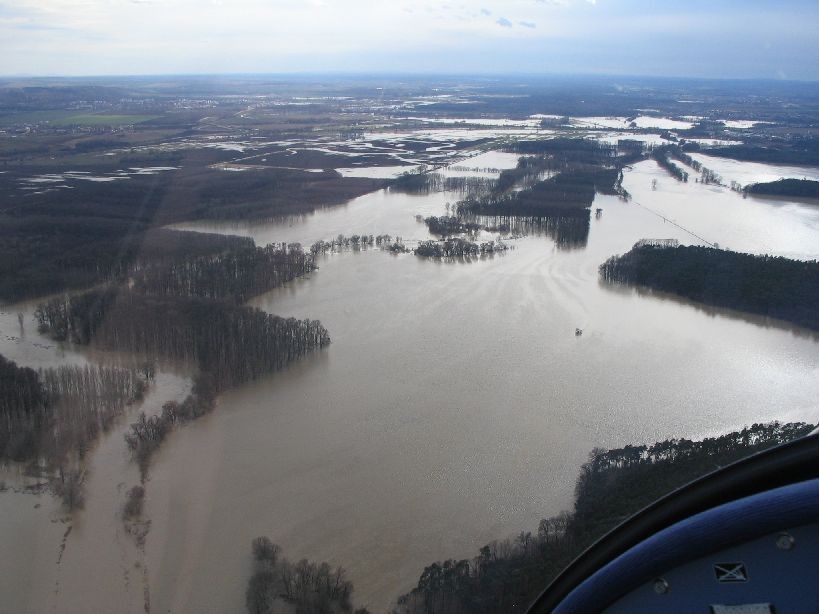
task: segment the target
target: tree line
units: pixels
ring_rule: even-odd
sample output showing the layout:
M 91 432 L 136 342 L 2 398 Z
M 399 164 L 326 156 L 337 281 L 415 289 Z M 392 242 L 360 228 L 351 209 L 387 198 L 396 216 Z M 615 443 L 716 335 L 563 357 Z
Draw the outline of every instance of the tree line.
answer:
M 673 294 L 709 305 L 729 308 L 783 320 L 819 331 L 819 266 L 818 261 L 800 261 L 765 255 L 754 255 L 698 246 L 661 247 L 653 245 L 640 245 L 621 256 L 614 256 L 600 266 L 600 275 L 606 282 L 632 284 Z
M 597 191 L 611 195 L 617 193 L 622 179 L 622 172 L 615 168 L 598 168 L 591 167 L 564 171 L 552 177 L 535 183 L 531 188 L 509 193 L 480 198 L 470 198 L 458 203 L 458 211 L 464 213 L 494 216 L 589 217 L 591 204 Z
M 27 465 L 30 472 L 47 478 L 50 487 L 70 510 L 82 505 L 84 477 L 83 459 L 100 434 L 108 430 L 130 405 L 140 400 L 153 377 L 152 369 L 135 369 L 69 365 L 35 371 L 0 356 L 0 463 L 21 463 Z
M 648 446 L 628 446 L 615 450 L 594 449 L 581 469 L 576 486 L 574 511 L 542 519 L 535 532 L 522 531 L 512 539 L 494 541 L 480 548 L 478 555 L 471 559 L 450 559 L 433 563 L 423 570 L 415 588 L 398 599 L 398 612 L 415 614 L 455 614 L 524 611 L 550 581 L 587 547 L 626 518 L 662 496 L 708 472 L 757 452 L 808 434 L 815 427 L 805 423 L 774 424 L 758 424 L 718 437 L 697 441 L 671 439 Z
M 665 147 L 658 147 L 653 149 L 651 156 L 653 160 L 654 160 L 673 177 L 679 181 L 683 182 L 687 182 L 689 177 L 688 173 L 672 162 L 669 158 L 669 148 Z
M 35 314 L 40 328 L 58 340 L 67 340 L 79 344 L 192 363 L 208 375 L 220 390 L 282 368 L 291 361 L 328 344 L 331 338 L 319 321 L 277 317 L 255 308 L 237 305 L 228 301 L 195 297 L 142 295 L 126 289 L 107 286 L 78 295 L 59 297 L 40 305 Z
M 127 406 L 141 399 L 150 381 L 135 369 L 69 365 L 35 371 L 0 356 L 0 462 L 9 461 L 35 463 L 50 470 L 60 465 L 70 453 L 75 452 L 82 457 L 100 432 L 108 430 L 115 419 L 121 415 Z
M 226 300 L 185 296 L 146 295 L 118 287 L 103 287 L 81 294 L 56 298 L 40 305 L 35 314 L 41 330 L 56 339 L 103 349 L 126 351 L 141 356 L 182 362 L 197 368 L 192 393 L 181 403 L 165 403 L 160 414 L 149 418 L 142 413 L 126 436 L 126 441 L 145 478 L 151 456 L 174 427 L 200 417 L 214 408 L 218 393 L 227 388 L 281 369 L 292 361 L 330 343 L 328 331 L 318 321 L 283 318 Z
M 803 179 L 781 179 L 776 181 L 764 183 L 757 183 L 746 186 L 744 190 L 746 193 L 754 195 L 786 196 L 815 199 L 819 198 L 819 181 Z
M 505 251 L 509 249 L 507 245 L 500 241 L 491 241 L 478 243 L 455 237 L 440 241 L 421 241 L 414 251 L 415 256 L 431 258 L 467 258 L 496 253 Z
M 252 239 L 194 232 L 185 232 L 166 229 L 149 229 L 144 222 L 112 217 L 97 217 L 72 214 L 58 216 L 36 215 L 29 210 L 26 215 L 0 214 L 0 299 L 13 301 L 91 286 L 102 282 L 123 281 L 134 270 L 171 261 L 182 256 L 192 257 L 216 254 L 230 249 L 252 246 Z
M 132 276 L 132 289 L 137 292 L 156 295 L 230 299 L 238 303 L 243 303 L 253 297 L 280 286 L 287 282 L 311 272 L 316 268 L 311 254 L 305 254 L 300 245 L 282 243 L 259 247 L 248 245 L 208 255 L 186 255 L 166 263 L 150 265 L 134 272 Z

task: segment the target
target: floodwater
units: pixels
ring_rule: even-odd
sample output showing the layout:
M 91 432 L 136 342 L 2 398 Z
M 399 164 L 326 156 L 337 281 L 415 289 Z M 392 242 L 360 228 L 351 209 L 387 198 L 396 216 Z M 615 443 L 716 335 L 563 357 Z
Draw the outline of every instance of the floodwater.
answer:
M 122 459 L 122 443 L 112 443 L 103 486 L 88 489 L 98 511 L 80 515 L 84 537 L 68 536 L 64 557 L 77 571 L 36 575 L 40 565 L 53 569 L 63 527 L 45 504 L 25 520 L 26 532 L 9 538 L 23 511 L 0 518 L 3 545 L 14 543 L 44 551 L 23 577 L 7 560 L 0 581 L 0 594 L 52 595 L 57 581 L 67 607 L 56 597 L 16 600 L 14 611 L 140 611 L 141 600 L 132 595 L 117 602 L 111 589 L 97 591 L 101 561 L 114 568 L 101 581 L 129 570 L 129 580 L 141 589 L 144 568 L 153 612 L 242 612 L 246 582 L 251 572 L 250 539 L 269 535 L 291 559 L 327 560 L 348 568 L 356 604 L 380 613 L 414 584 L 426 564 L 438 559 L 472 557 L 485 542 L 537 527 L 538 519 L 569 508 L 577 470 L 593 447 L 652 442 L 666 437 L 701 437 L 766 420 L 816 420 L 819 412 L 819 345 L 815 334 L 784 324 L 600 283 L 596 267 L 642 238 L 676 238 L 685 243 L 718 242 L 735 249 L 814 258 L 819 245 L 817 215 L 809 205 L 742 198 L 724 187 L 678 183 L 649 160 L 625 172 L 624 186 L 634 197 L 631 203 L 598 195 L 586 246 L 561 250 L 545 235 L 514 240 L 514 251 L 470 262 L 441 262 L 371 250 L 330 254 L 321 260 L 318 272 L 255 299 L 252 304 L 278 315 L 319 318 L 330 331 L 333 344 L 284 371 L 222 394 L 217 411 L 171 435 L 154 459 L 145 507 L 152 523 L 143 554 L 119 554 L 113 541 L 118 484 L 131 485 L 134 471 Z M 442 215 L 458 194 L 409 195 L 381 190 L 338 207 L 274 224 L 194 224 L 185 227 L 249 235 L 260 244 L 277 241 L 309 243 L 341 234 L 392 234 L 419 241 L 429 236 L 414 215 Z M 514 166 L 514 156 L 488 153 L 457 165 L 484 169 Z M 0 504 L 23 499 L 23 495 L 3 495 Z

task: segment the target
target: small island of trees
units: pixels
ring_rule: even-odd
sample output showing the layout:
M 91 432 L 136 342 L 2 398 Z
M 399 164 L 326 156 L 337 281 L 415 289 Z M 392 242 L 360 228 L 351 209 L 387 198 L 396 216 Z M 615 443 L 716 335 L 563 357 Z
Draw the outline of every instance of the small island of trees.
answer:
M 751 184 L 745 187 L 744 192 L 751 195 L 770 196 L 783 196 L 813 199 L 819 199 L 819 181 L 815 181 L 806 179 L 782 179 L 772 182 Z
M 600 266 L 600 275 L 607 282 L 632 284 L 673 294 L 709 305 L 734 309 L 783 320 L 815 330 L 819 329 L 819 262 L 790 260 L 783 257 L 745 254 L 713 248 L 696 246 L 665 247 L 642 241 L 624 255 L 612 257 Z

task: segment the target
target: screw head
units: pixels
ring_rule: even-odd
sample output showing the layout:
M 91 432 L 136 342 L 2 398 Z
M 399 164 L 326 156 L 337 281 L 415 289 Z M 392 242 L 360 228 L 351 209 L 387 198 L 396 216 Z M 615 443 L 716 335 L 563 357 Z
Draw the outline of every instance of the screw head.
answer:
M 665 594 L 669 592 L 670 588 L 668 583 L 664 578 L 659 578 L 654 581 L 653 588 L 655 593 L 659 595 Z
M 778 536 L 776 540 L 776 545 L 778 549 L 783 550 L 792 550 L 795 546 L 795 540 L 793 536 L 786 532 L 781 532 Z

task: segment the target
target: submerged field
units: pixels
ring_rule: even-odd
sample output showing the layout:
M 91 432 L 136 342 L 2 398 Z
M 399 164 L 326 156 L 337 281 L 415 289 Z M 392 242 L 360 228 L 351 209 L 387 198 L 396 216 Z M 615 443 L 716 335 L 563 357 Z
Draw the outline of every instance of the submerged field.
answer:
M 693 153 L 724 182 L 680 181 L 653 160 L 638 157 L 622 167 L 621 195 L 578 187 L 571 214 L 481 217 L 465 241 L 503 241 L 508 251 L 464 258 L 426 258 L 410 250 L 437 237 L 424 219 L 454 216 L 468 189 L 488 190 L 506 176 L 512 195 L 548 180 L 563 169 L 541 167 L 517 173 L 522 141 L 571 136 L 616 144 L 618 140 L 671 143 L 660 131 L 691 129 L 679 113 L 626 123 L 627 114 L 577 116 L 569 127 L 545 123 L 553 109 L 490 117 L 458 117 L 454 100 L 429 98 L 423 109 L 391 109 L 352 133 L 341 133 L 341 120 L 317 134 L 260 134 L 262 122 L 284 122 L 268 108 L 236 109 L 230 135 L 206 115 L 195 121 L 195 133 L 122 148 L 108 144 L 56 168 L 40 156 L 0 177 L 19 208 L 7 213 L 21 224 L 30 210 L 68 217 L 79 186 L 118 186 L 84 208 L 95 217 L 121 219 L 134 246 L 124 274 L 161 292 L 220 292 L 186 274 L 224 250 L 249 249 L 245 242 L 207 236 L 171 245 L 170 238 L 191 231 L 251 237 L 257 246 L 337 241 L 280 284 L 253 283 L 258 292 L 230 291 L 249 307 L 287 318 L 320 320 L 333 342 L 275 372 L 221 391 L 213 412 L 172 431 L 154 453 L 144 482 L 122 436 L 140 411 L 160 416 L 164 402 L 188 397 L 196 373 L 182 348 L 157 364 L 157 380 L 146 396 L 92 446 L 87 456 L 86 509 L 69 515 L 46 491 L 19 492 L 36 479 L 9 465 L 2 480 L 11 487 L 0 495 L 0 542 L 29 549 L 26 559 L 0 557 L 0 593 L 13 611 L 141 610 L 199 612 L 241 611 L 251 570 L 250 540 L 266 534 L 293 560 L 307 558 L 347 568 L 355 605 L 381 613 L 415 585 L 424 566 L 439 559 L 471 557 L 489 541 L 536 528 L 539 520 L 570 507 L 578 470 L 594 447 L 614 448 L 677 437 L 702 438 L 763 421 L 816 421 L 817 334 L 785 322 L 607 283 L 599 277 L 598 265 L 647 237 L 810 261 L 819 257 L 819 209 L 803 201 L 744 197 L 725 184 L 819 173 L 815 168 L 741 162 Z M 130 360 L 126 352 L 53 340 L 35 329 L 37 301 L 5 303 L 0 314 L 0 355 L 30 367 Z M 410 192 L 376 182 L 420 166 L 437 167 L 438 183 Z M 146 491 L 141 525 L 123 524 L 120 517 L 127 490 L 140 482 Z M 186 259 L 172 277 L 142 273 L 195 250 L 206 260 Z M 29 200 L 23 187 L 40 184 L 56 190 Z M 313 112 L 293 111 L 292 123 L 316 121 Z M 163 221 L 174 222 L 164 241 L 152 234 Z M 131 200 L 113 202 L 123 185 L 135 188 Z M 224 216 L 204 215 L 204 194 Z M 361 244 L 368 236 L 390 235 L 389 242 Z M 81 174 L 122 180 L 93 184 Z M 345 181 L 358 179 L 352 194 L 344 195 Z M 117 328 L 101 324 L 110 342 Z M 624 157 L 632 145 L 613 148 Z

